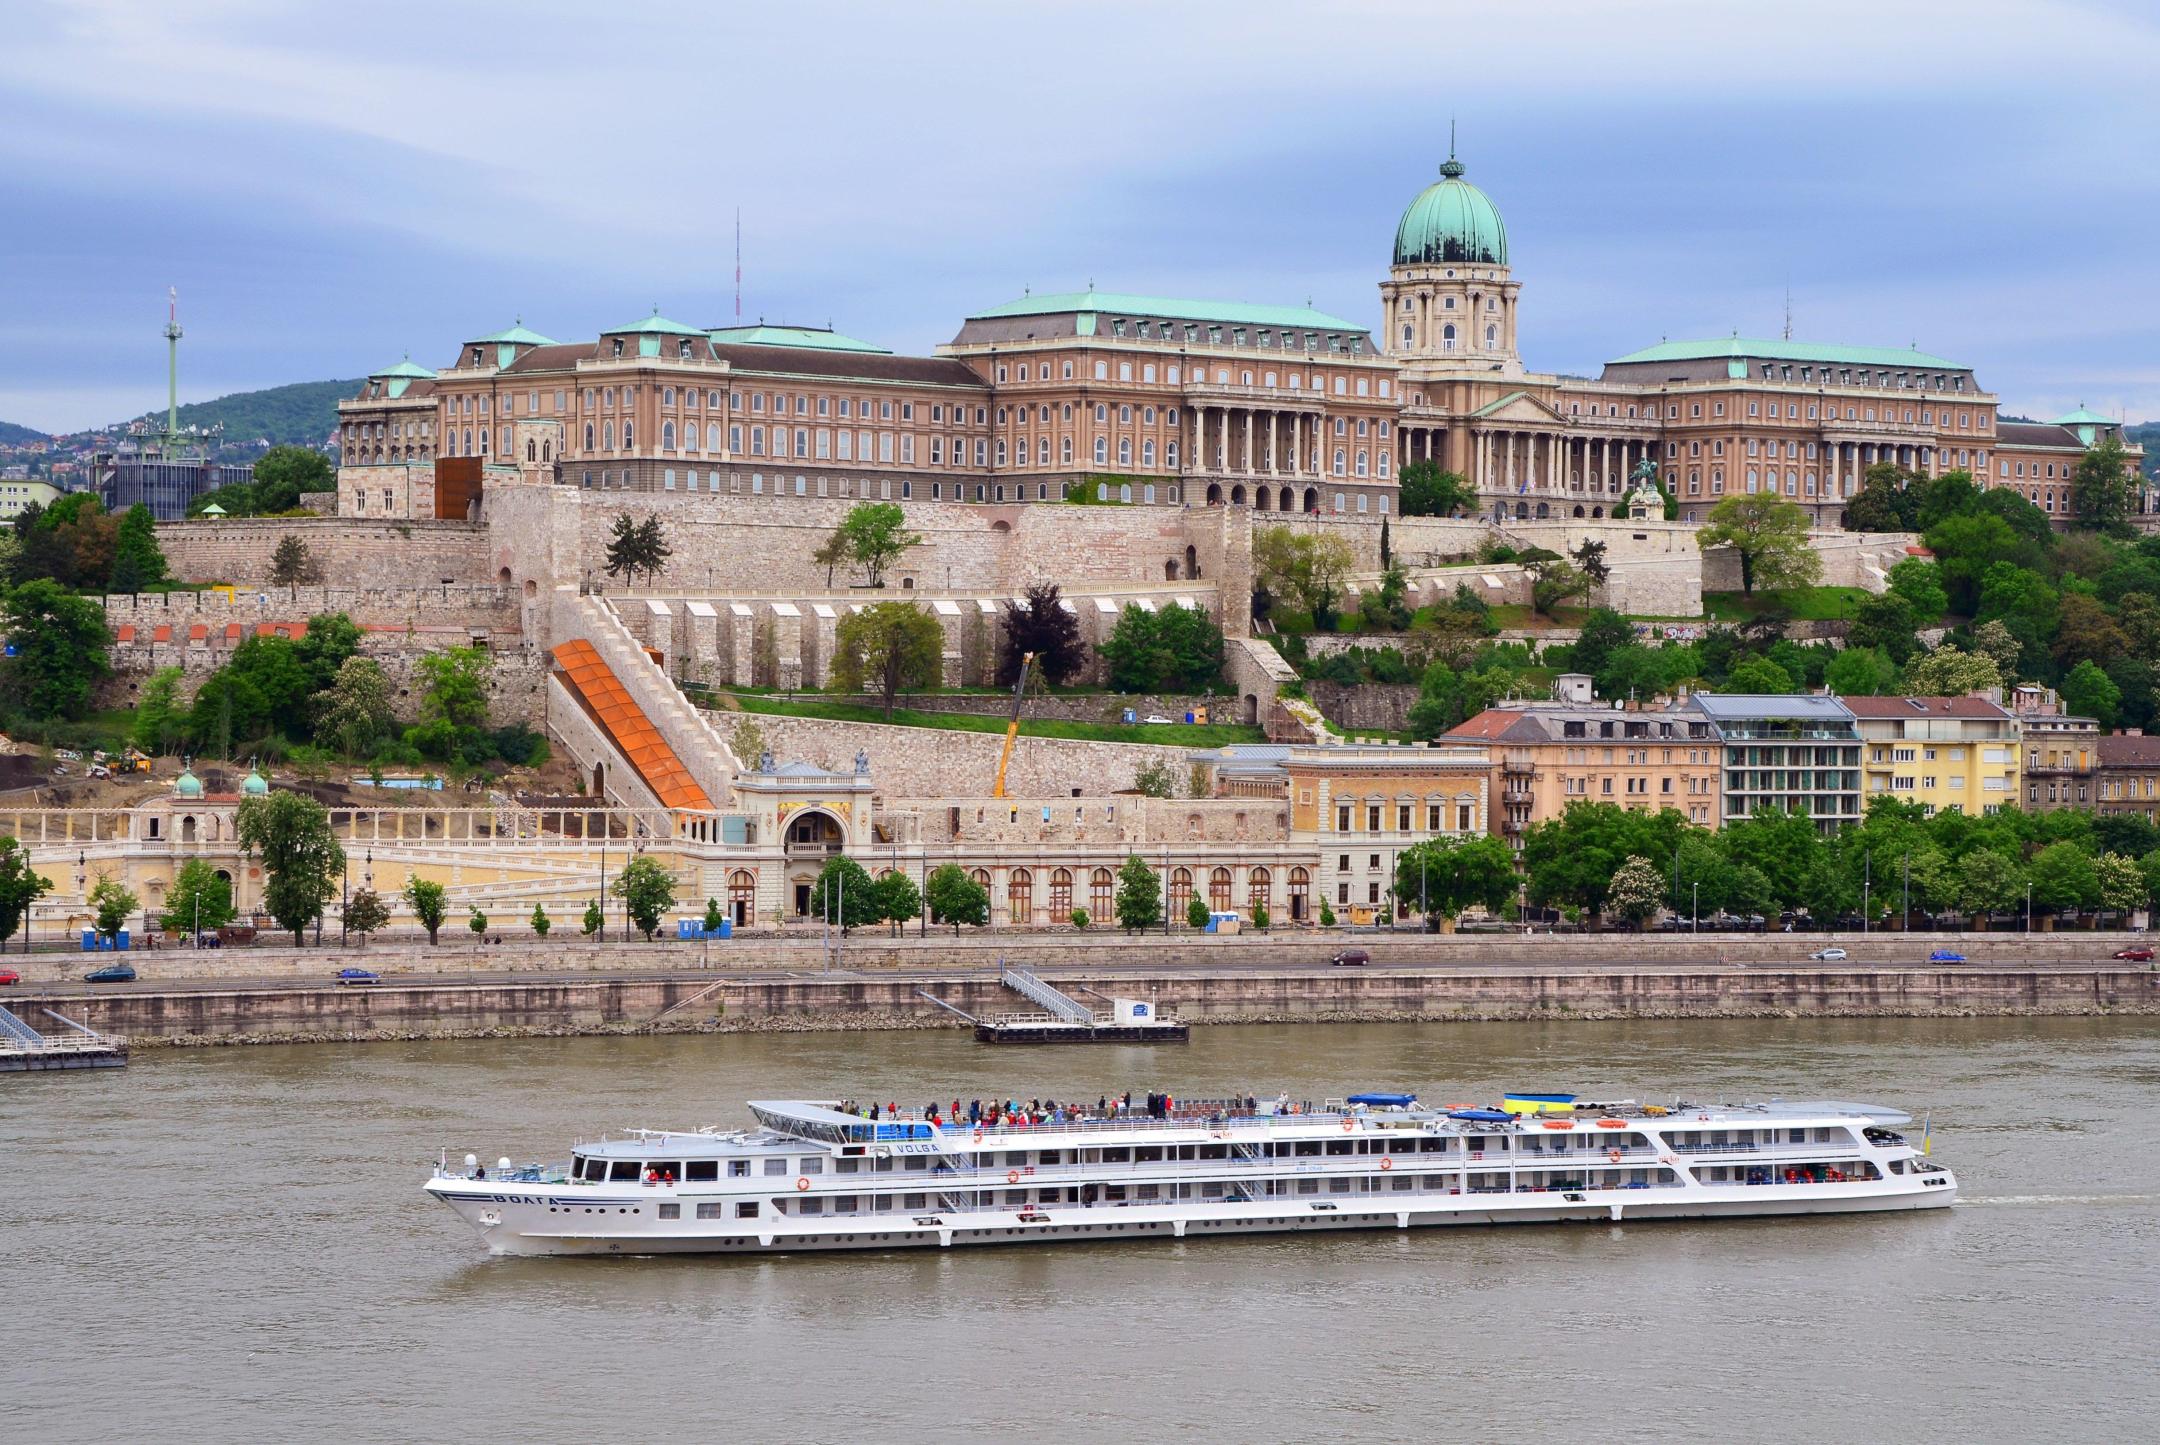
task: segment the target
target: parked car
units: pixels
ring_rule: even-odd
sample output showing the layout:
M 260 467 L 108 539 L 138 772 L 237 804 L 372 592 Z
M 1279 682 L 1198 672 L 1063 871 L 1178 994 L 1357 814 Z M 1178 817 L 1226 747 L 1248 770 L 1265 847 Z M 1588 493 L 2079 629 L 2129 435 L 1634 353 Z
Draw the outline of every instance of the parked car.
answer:
M 90 971 L 83 976 L 85 981 L 96 983 L 134 982 L 137 978 L 137 972 L 132 965 L 124 963 L 115 963 Z
M 2143 946 L 2132 946 L 2117 951 L 2111 956 L 2116 960 L 2124 961 L 2151 962 L 2155 957 L 2154 948 Z
M 1151 713 L 1142 720 L 1147 725 L 1170 725 L 1174 723 L 1174 719 L 1158 713 Z
M 1967 961 L 1964 955 L 1956 951 L 1945 949 L 1938 949 L 1931 951 L 1928 961 L 1932 963 L 1963 963 Z
M 1809 955 L 1810 959 L 1816 961 L 1846 961 L 1848 957 L 1847 949 L 1833 946 L 1820 949 L 1813 952 Z
M 348 967 L 338 971 L 335 981 L 338 985 L 347 986 L 373 985 L 380 982 L 380 976 L 375 972 L 364 968 Z
M 21 982 L 21 976 L 17 970 L 9 968 L 0 970 L 0 986 L 17 984 Z
M 1330 960 L 1332 966 L 1364 966 L 1370 963 L 1369 951 L 1361 948 L 1349 948 L 1337 952 Z

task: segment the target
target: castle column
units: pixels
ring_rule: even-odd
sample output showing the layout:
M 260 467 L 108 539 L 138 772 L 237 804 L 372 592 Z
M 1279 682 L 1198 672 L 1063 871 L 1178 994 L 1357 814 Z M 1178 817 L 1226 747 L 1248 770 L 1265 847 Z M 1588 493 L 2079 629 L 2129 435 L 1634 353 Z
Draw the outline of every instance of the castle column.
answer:
M 1242 472 L 1249 475 L 1254 471 L 1254 444 L 1257 419 L 1257 412 L 1250 408 L 1243 408 L 1241 414 L 1243 419 L 1242 432 Z

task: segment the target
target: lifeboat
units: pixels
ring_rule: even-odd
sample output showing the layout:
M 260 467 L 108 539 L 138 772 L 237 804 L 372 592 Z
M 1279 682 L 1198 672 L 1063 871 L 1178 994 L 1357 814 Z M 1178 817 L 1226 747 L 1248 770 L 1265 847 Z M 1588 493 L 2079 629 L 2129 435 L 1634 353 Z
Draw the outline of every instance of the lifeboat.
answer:
M 1549 1120 L 1542 1122 L 1542 1127 L 1548 1130 L 1561 1131 L 1571 1130 L 1574 1126 L 1573 1120 Z

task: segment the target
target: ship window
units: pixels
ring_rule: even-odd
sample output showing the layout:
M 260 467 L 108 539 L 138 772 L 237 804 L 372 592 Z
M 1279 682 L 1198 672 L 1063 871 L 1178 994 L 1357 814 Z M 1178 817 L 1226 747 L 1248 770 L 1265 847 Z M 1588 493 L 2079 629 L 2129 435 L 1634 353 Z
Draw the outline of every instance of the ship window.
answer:
M 682 1178 L 682 1164 L 678 1161 L 651 1161 L 646 1166 L 647 1171 L 663 1178 L 672 1178 L 678 1180 Z
M 835 1161 L 835 1172 L 852 1174 L 859 1172 L 861 1161 L 855 1158 L 842 1158 Z
M 637 1161 L 619 1160 L 613 1163 L 610 1178 L 616 1181 L 637 1181 L 641 1176 L 641 1167 Z
M 1790 1143 L 1807 1143 L 1807 1132 L 1805 1128 L 1790 1129 Z
M 1352 1141 L 1346 1140 L 1334 1140 L 1326 1142 L 1325 1151 L 1327 1155 L 1346 1155 L 1352 1152 Z
M 1319 1141 L 1300 1141 L 1295 1146 L 1294 1155 L 1301 1157 L 1315 1156 L 1321 1154 L 1321 1145 Z
M 815 1215 L 823 1213 L 823 1201 L 816 1198 L 807 1197 L 799 1201 L 799 1207 L 798 1212 L 803 1215 Z
M 858 1196 L 848 1196 L 836 1196 L 833 1201 L 833 1212 L 838 1213 L 852 1214 L 858 1210 Z
M 1141 1146 L 1134 1149 L 1134 1158 L 1136 1162 L 1153 1162 L 1160 1161 L 1163 1157 L 1163 1149 L 1159 1146 Z
M 816 1156 L 804 1157 L 800 1162 L 800 1172 L 804 1174 L 815 1174 L 824 1172 L 824 1158 Z
M 660 1219 L 664 1220 L 679 1219 L 681 1215 L 681 1207 L 679 1203 L 671 1202 L 663 1202 L 658 1205 L 657 1214 Z
M 1206 1160 L 1224 1159 L 1228 1157 L 1228 1146 L 1220 1144 L 1210 1144 L 1199 1147 L 1199 1158 Z
M 783 1158 L 768 1158 L 763 1161 L 763 1174 L 767 1176 L 779 1176 L 787 1173 L 787 1160 Z
M 758 1217 L 759 1206 L 754 1202 L 741 1202 L 736 1205 L 735 1213 L 737 1219 L 754 1219 Z
M 1047 1150 L 1041 1152 L 1038 1159 L 1038 1163 L 1045 1166 L 1059 1165 L 1062 1161 L 1062 1151 Z
M 927 1195 L 922 1193 L 914 1193 L 903 1196 L 903 1208 L 910 1211 L 918 1211 L 927 1207 Z
M 723 1217 L 724 1206 L 717 1202 L 701 1202 L 696 1205 L 696 1219 L 719 1219 Z
M 1329 1192 L 1334 1193 L 1346 1193 L 1350 1192 L 1352 1181 L 1346 1178 L 1336 1178 L 1329 1181 Z
M 1392 1180 L 1390 1187 L 1397 1191 L 1409 1191 L 1415 1187 L 1416 1181 L 1408 1175 L 1395 1175 Z
M 1310 1178 L 1297 1180 L 1297 1192 L 1301 1194 L 1313 1194 L 1318 1192 L 1318 1181 Z
M 729 1177 L 747 1177 L 751 1174 L 750 1161 L 746 1160 L 730 1160 L 728 1171 Z
M 718 1179 L 718 1160 L 691 1160 L 686 1162 L 682 1178 L 687 1182 L 712 1182 Z
M 904 1171 L 914 1171 L 919 1172 L 927 1169 L 930 1161 L 924 1156 L 911 1155 L 904 1158 L 902 1162 Z

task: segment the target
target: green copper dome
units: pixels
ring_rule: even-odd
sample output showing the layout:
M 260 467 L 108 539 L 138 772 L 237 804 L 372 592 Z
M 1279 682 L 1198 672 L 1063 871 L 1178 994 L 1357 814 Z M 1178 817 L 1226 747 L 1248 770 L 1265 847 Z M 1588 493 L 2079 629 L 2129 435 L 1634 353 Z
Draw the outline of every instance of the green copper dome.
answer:
M 189 770 L 185 768 L 174 782 L 174 795 L 183 798 L 199 798 L 203 796 L 203 783 Z
M 1462 179 L 1465 168 L 1452 156 L 1440 167 L 1442 179 L 1427 187 L 1409 205 L 1399 222 L 1394 248 L 1394 264 L 1508 264 L 1507 236 L 1500 213 L 1483 191 Z
M 248 796 L 263 796 L 269 792 L 269 785 L 258 770 L 251 768 L 251 772 L 243 782 L 241 792 Z

